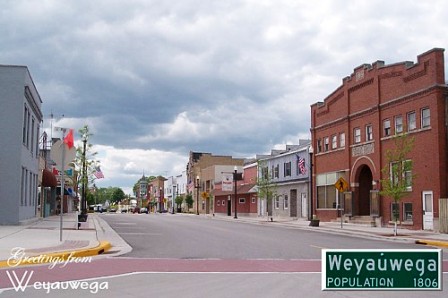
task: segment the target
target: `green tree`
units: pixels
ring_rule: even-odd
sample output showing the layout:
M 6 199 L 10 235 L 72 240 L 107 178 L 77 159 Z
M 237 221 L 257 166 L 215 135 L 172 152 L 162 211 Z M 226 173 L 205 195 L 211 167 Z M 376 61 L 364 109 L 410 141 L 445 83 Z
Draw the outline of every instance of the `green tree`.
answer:
M 266 199 L 266 208 L 268 219 L 269 221 L 269 216 L 272 216 L 272 199 L 277 193 L 277 184 L 272 181 L 270 172 L 266 161 L 258 161 L 258 172 L 257 183 L 256 183 L 258 191 L 258 197 Z
M 409 194 L 409 190 L 412 186 L 415 175 L 412 174 L 413 165 L 412 160 L 408 158 L 408 155 L 412 150 L 414 146 L 414 138 L 409 136 L 408 134 L 402 133 L 404 134 L 399 134 L 394 137 L 394 148 L 386 151 L 386 164 L 381 171 L 382 171 L 381 187 L 380 195 L 387 197 L 393 200 L 394 204 L 393 210 L 394 228 L 394 235 L 397 236 L 397 223 L 399 219 L 400 212 L 399 203 L 403 197 Z
M 95 182 L 95 176 L 92 174 L 95 172 L 95 168 L 100 164 L 95 158 L 98 152 L 93 152 L 92 149 L 93 145 L 88 141 L 93 134 L 89 132 L 89 127 L 86 125 L 78 131 L 81 137 L 82 142 L 76 149 L 76 155 L 75 159 L 73 163 L 75 167 L 75 175 L 74 179 L 78 184 L 77 189 L 80 189 L 82 191 L 81 196 L 85 196 L 86 202 L 89 202 L 88 194 L 89 190 L 89 184 Z M 86 206 L 81 206 L 81 210 L 84 214 Z
M 175 201 L 177 207 L 178 213 L 184 200 L 184 196 L 182 195 L 178 195 L 180 196 L 176 196 Z
M 189 209 L 192 208 L 194 201 L 193 197 L 191 193 L 190 193 L 186 195 L 185 201 L 187 204 L 187 210 L 189 213 Z
M 115 187 L 113 190 L 113 191 L 110 198 L 112 202 L 117 203 L 124 199 L 126 196 L 124 192 L 121 188 Z

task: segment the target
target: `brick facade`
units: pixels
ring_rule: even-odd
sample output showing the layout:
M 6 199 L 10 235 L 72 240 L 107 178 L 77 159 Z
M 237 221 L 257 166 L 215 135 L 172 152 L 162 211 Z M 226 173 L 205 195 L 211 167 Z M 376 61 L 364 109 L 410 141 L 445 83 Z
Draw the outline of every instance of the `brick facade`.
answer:
M 384 225 L 390 224 L 392 207 L 390 198 L 379 196 L 379 212 L 372 211 L 375 201 L 371 201 L 371 196 L 377 196 L 381 186 L 379 182 L 384 178 L 381 170 L 387 165 L 386 152 L 394 147 L 394 136 L 401 129 L 415 140 L 414 147 L 407 158 L 412 159 L 414 180 L 408 194 L 402 199 L 399 205 L 401 224 L 413 229 L 437 229 L 438 217 L 438 198 L 447 197 L 447 130 L 446 126 L 447 88 L 445 81 L 443 49 L 434 49 L 418 56 L 417 63 L 407 62 L 386 65 L 381 61 L 356 67 L 352 75 L 344 78 L 341 86 L 321 102 L 311 105 L 311 131 L 314 150 L 313 165 L 313 212 L 322 220 L 331 220 L 339 216 L 336 207 L 339 202 L 349 217 L 366 216 L 377 217 L 376 221 Z M 338 194 L 333 184 L 338 177 L 343 177 L 349 184 L 348 194 Z M 423 196 L 429 203 L 432 193 L 433 205 L 428 204 L 424 216 Z M 431 206 L 433 211 L 433 219 L 429 218 Z

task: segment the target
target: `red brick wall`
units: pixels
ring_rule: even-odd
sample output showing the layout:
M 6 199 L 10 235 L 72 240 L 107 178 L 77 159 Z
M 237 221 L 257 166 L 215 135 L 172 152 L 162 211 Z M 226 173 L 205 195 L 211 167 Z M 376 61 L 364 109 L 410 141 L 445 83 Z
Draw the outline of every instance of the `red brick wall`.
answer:
M 402 114 L 404 127 L 407 127 L 407 113 L 415 110 L 416 116 L 417 130 L 410 134 L 415 140 L 413 151 L 408 155 L 414 162 L 414 174 L 418 175 L 414 180 L 412 191 L 401 202 L 413 202 L 413 229 L 422 229 L 422 191 L 429 190 L 433 191 L 435 217 L 438 217 L 438 198 L 447 196 L 447 135 L 445 121 L 447 89 L 445 85 L 443 49 L 434 49 L 418 56 L 416 65 L 404 62 L 385 66 L 380 62 L 356 68 L 351 76 L 344 79 L 342 85 L 322 102 L 311 105 L 311 130 L 314 149 L 314 175 L 330 172 L 346 171 L 352 190 L 356 189 L 356 172 L 362 164 L 368 165 L 372 172 L 373 180 L 378 182 L 382 178 L 381 170 L 386 164 L 386 151 L 394 146 L 392 138 L 383 138 L 383 120 L 389 117 L 391 124 L 391 133 L 394 134 L 394 116 Z M 361 144 L 366 144 L 365 126 L 369 124 L 373 125 L 373 136 L 374 152 L 360 156 L 352 156 L 353 138 L 353 129 L 358 126 L 361 130 Z M 346 134 L 345 148 L 331 149 L 331 136 L 342 132 Z M 421 111 L 425 107 L 430 107 L 431 125 L 430 129 L 420 129 Z M 383 224 L 387 224 L 390 218 L 390 199 L 381 197 L 381 216 L 383 216 Z M 337 218 L 336 210 L 314 210 L 323 221 Z M 330 148 L 328 152 L 317 152 L 317 140 L 321 139 L 323 144 L 324 137 L 329 137 Z M 313 206 L 316 207 L 316 189 L 314 187 Z M 315 176 L 313 180 L 315 186 Z

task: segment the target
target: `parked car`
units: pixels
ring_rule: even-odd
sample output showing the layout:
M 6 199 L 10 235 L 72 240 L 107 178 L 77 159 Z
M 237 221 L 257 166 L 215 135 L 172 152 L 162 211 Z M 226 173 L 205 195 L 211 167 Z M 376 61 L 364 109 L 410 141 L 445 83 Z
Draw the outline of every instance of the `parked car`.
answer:
M 128 210 L 126 209 L 121 209 L 121 213 L 127 213 Z
M 146 207 L 142 207 L 141 209 L 140 207 L 140 213 L 144 213 L 148 214 L 148 209 Z

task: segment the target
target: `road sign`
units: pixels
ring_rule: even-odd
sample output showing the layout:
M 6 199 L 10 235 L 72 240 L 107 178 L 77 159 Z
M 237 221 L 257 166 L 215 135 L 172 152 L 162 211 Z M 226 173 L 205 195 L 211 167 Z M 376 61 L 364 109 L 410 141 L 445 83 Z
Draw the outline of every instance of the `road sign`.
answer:
M 366 249 L 330 249 L 322 251 L 322 290 L 408 290 L 412 289 L 423 290 L 442 290 L 442 255 L 440 249 L 374 249 L 370 250 Z
M 73 147 L 69 149 L 67 145 L 62 140 L 58 140 L 53 144 L 51 149 L 50 152 L 50 158 L 56 163 L 56 167 L 60 172 L 64 167 L 64 169 L 68 168 L 68 165 L 75 159 L 76 155 L 76 149 L 77 148 Z M 62 156 L 63 146 L 65 146 L 65 149 L 64 164 L 62 164 Z
M 349 185 L 348 186 L 348 182 L 342 177 L 340 177 L 336 182 L 334 185 L 339 191 L 339 192 L 343 192 L 347 190 Z

